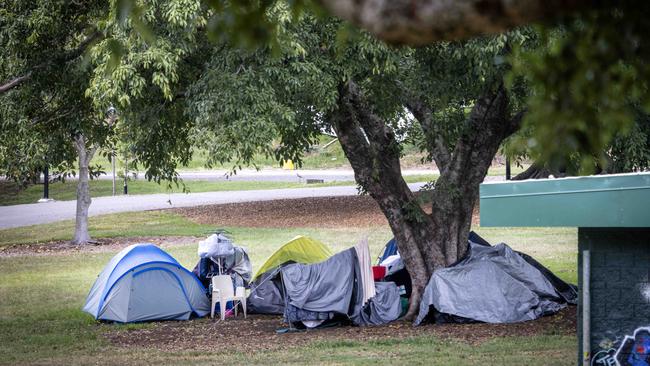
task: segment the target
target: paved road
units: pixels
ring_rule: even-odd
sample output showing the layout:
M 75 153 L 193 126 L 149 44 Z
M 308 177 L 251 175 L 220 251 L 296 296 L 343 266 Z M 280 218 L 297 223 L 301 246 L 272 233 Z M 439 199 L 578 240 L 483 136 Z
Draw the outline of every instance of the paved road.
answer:
M 237 174 L 229 175 L 229 171 L 223 169 L 217 170 L 180 171 L 179 175 L 182 179 L 187 180 L 228 181 L 260 181 L 293 182 L 303 183 L 308 179 L 321 179 L 325 182 L 338 181 L 354 181 L 354 172 L 350 169 L 339 169 L 287 170 L 276 168 L 266 168 L 259 171 L 252 169 L 244 169 L 237 172 Z M 424 175 L 439 174 L 438 169 L 407 169 L 402 171 L 403 176 Z M 112 180 L 112 172 L 108 172 L 99 176 L 95 179 L 108 180 Z M 139 172 L 136 177 L 140 179 L 144 179 L 144 172 Z M 66 180 L 76 180 L 74 176 Z M 116 177 L 117 182 L 121 182 L 121 178 Z M 5 179 L 5 177 L 0 176 L 0 181 Z
M 112 213 L 161 209 L 175 207 L 188 207 L 201 205 L 272 200 L 277 199 L 334 196 L 349 196 L 358 194 L 356 186 L 261 190 L 208 192 L 183 194 L 184 193 L 100 197 L 94 198 L 89 210 L 90 216 Z M 40 224 L 75 218 L 76 201 L 71 201 L 56 201 L 41 203 L 6 206 L 0 206 L 0 229 Z M 413 190 L 418 190 L 424 183 L 417 183 L 408 185 Z
M 296 170 L 286 170 L 274 168 L 266 168 L 263 170 L 258 171 L 251 169 L 246 169 L 239 171 L 234 175 L 228 175 L 228 170 L 183 171 L 179 172 L 180 177 L 185 180 L 232 181 L 265 181 L 288 182 L 305 182 L 306 179 L 321 179 L 325 182 L 336 181 L 354 181 L 354 172 L 350 169 Z M 439 174 L 439 170 L 429 169 L 409 169 L 401 171 L 404 176 L 420 175 Z M 99 176 L 99 179 L 109 180 L 112 179 L 112 173 Z M 138 176 L 143 177 L 143 172 Z

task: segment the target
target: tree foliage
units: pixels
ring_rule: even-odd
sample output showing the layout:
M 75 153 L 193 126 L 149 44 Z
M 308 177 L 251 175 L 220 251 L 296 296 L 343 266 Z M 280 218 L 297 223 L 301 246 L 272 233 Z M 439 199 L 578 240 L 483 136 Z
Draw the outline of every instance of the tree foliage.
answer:
M 214 163 L 235 161 L 237 165 L 248 164 L 257 153 L 300 162 L 300 154 L 309 146 L 320 131 L 332 129 L 326 115 L 336 108 L 340 83 L 351 79 L 357 82 L 371 103 L 375 112 L 387 121 L 400 135 L 425 147 L 424 133 L 405 108 L 405 100 L 414 95 L 423 100 L 435 113 L 450 149 L 460 133 L 469 108 L 485 89 L 497 85 L 506 69 L 504 49 L 507 41 L 523 42 L 525 36 L 519 32 L 493 38 L 441 44 L 421 49 L 393 48 L 377 41 L 366 33 L 355 32 L 344 37 L 340 21 L 329 19 L 324 21 L 306 15 L 297 24 L 288 19 L 281 25 L 279 48 L 264 47 L 253 50 L 217 47 L 199 80 L 190 88 L 188 113 L 194 118 L 197 127 L 208 141 Z
M 125 17 L 120 5 L 113 7 L 107 19 L 99 25 L 107 37 L 92 48 L 90 57 L 93 68 L 91 78 L 85 92 L 95 109 L 101 110 L 113 105 L 120 111 L 120 130 L 137 164 L 143 165 L 146 170 L 145 175 L 148 179 L 177 181 L 177 168 L 190 160 L 192 150 L 190 142 L 192 127 L 191 122 L 184 114 L 187 87 L 200 71 L 204 60 L 203 52 L 208 45 L 205 34 L 199 30 L 206 26 L 206 12 L 199 1 L 184 0 L 180 1 L 158 1 Z
M 400 11 L 404 6 L 414 7 L 404 2 L 359 3 L 326 0 L 319 3 L 339 16 L 350 20 L 386 39 L 394 36 L 406 43 L 422 45 L 422 40 L 449 40 L 462 36 L 490 33 L 539 20 L 548 21 L 537 27 L 544 47 L 525 50 L 514 44 L 514 75 L 526 75 L 527 84 L 531 89 L 526 125 L 535 127 L 529 139 L 520 148 L 528 151 L 537 159 L 553 166 L 569 166 L 569 157 L 578 162 L 576 172 L 589 173 L 609 163 L 604 149 L 617 134 L 631 132 L 633 115 L 629 106 L 634 104 L 646 107 L 647 55 L 645 43 L 648 33 L 647 5 L 629 1 L 593 4 L 588 1 L 565 3 L 529 2 L 525 4 L 477 3 L 471 0 L 446 4 L 433 0 L 417 4 L 425 12 L 432 12 L 430 17 L 415 19 Z M 268 45 L 272 51 L 279 51 L 287 20 L 298 21 L 305 11 L 323 15 L 323 10 L 316 2 L 298 1 L 257 1 L 205 2 L 208 37 L 213 39 L 254 48 L 260 45 Z M 286 16 L 277 16 L 277 8 L 285 9 Z M 117 2 L 128 10 L 130 0 Z M 463 22 L 472 22 L 472 29 L 462 26 Z M 489 19 L 478 20 L 482 14 L 490 14 Z M 378 6 L 385 8 L 380 13 L 372 9 Z M 352 28 L 347 24 L 343 29 L 348 31 Z M 415 29 L 422 29 L 415 35 Z
M 36 2 L 11 1 L 2 6 L 0 20 L 0 48 L 4 49 L 0 56 L 0 81 L 10 80 L 5 85 L 20 81 L 20 87 L 13 88 L 0 94 L 0 173 L 22 183 L 36 179 L 46 163 L 65 173 L 73 170 L 76 155 L 72 141 L 75 134 L 82 133 L 91 141 L 99 143 L 105 139 L 108 132 L 102 122 L 103 118 L 84 96 L 91 71 L 82 56 L 85 50 L 101 36 L 92 25 L 107 7 L 104 2 L 88 1 L 69 4 L 57 1 L 44 0 Z
M 560 28 L 539 28 L 543 47 L 535 50 L 519 52 L 519 58 L 515 65 L 515 72 L 526 76 L 532 91 L 527 101 L 529 112 L 526 117 L 526 124 L 533 132 L 523 147 L 530 150 L 534 158 L 554 167 L 576 165 L 576 172 L 591 173 L 610 164 L 608 156 L 612 151 L 607 148 L 614 138 L 620 139 L 640 131 L 633 125 L 639 110 L 649 112 L 650 104 L 648 85 L 650 78 L 650 68 L 647 61 L 650 57 L 647 39 L 650 34 L 650 22 L 645 15 L 649 9 L 646 3 L 622 2 L 615 6 L 585 12 L 576 17 L 568 18 Z

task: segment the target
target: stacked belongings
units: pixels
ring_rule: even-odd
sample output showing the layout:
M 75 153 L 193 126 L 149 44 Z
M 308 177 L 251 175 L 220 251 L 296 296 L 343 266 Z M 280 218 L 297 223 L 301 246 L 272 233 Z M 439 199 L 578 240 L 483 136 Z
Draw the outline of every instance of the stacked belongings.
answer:
M 398 252 L 396 240 L 393 237 L 386 245 L 381 255 L 379 256 L 377 265 L 373 267 L 376 273 L 381 273 L 381 276 L 376 276 L 375 279 L 382 282 L 394 282 L 400 290 L 401 301 L 404 313 L 408 307 L 408 301 L 410 297 L 412 289 L 412 285 L 410 276 L 401 257 Z
M 354 247 L 339 253 L 322 262 L 314 264 L 293 264 L 282 267 L 280 270 L 285 302 L 284 317 L 286 322 L 298 327 L 302 325 L 312 327 L 343 319 L 348 320 L 357 325 L 375 325 L 384 324 L 397 319 L 401 312 L 400 300 L 397 286 L 393 282 L 374 283 L 367 240 Z
M 280 267 L 294 263 L 300 263 L 307 264 L 321 262 L 331 257 L 332 253 L 330 249 L 322 243 L 313 239 L 303 236 L 298 236 L 286 243 L 267 259 L 254 276 L 251 283 L 251 291 L 247 299 L 247 308 L 249 313 L 270 314 L 275 314 L 280 315 L 284 313 L 284 292 L 280 276 Z
M 471 322 L 476 321 L 494 323 L 507 323 L 531 320 L 554 313 L 564 308 L 569 304 L 577 304 L 577 288 L 564 282 L 539 263 L 527 255 L 515 251 L 505 244 L 491 245 L 474 233 L 471 232 L 467 255 L 452 266 L 434 271 L 422 297 L 419 314 L 415 321 L 416 325 L 426 321 L 439 323 L 454 322 Z
M 233 281 L 233 286 L 238 287 L 248 287 L 250 281 L 252 276 L 252 267 L 251 262 L 245 248 L 233 245 L 232 240 L 223 233 L 217 233 L 208 237 L 206 240 L 199 242 L 198 249 L 199 260 L 192 272 L 199 278 L 206 288 L 209 288 L 212 277 L 216 275 L 229 275 Z

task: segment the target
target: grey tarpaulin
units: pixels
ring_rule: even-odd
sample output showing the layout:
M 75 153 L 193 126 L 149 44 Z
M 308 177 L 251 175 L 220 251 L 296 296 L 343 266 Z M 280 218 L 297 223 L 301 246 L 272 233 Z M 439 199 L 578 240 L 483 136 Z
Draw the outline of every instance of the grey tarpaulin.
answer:
M 530 320 L 559 311 L 566 306 L 565 301 L 545 276 L 536 268 L 505 244 L 501 244 L 490 247 L 470 242 L 469 253 L 467 257 L 454 266 L 437 270 L 433 274 L 424 292 L 415 324 L 420 324 L 427 316 L 432 307 L 440 313 L 490 323 L 506 323 Z
M 251 285 L 251 292 L 247 300 L 247 310 L 249 313 L 270 314 L 276 314 L 280 315 L 284 313 L 285 304 L 282 289 L 281 277 L 279 276 L 280 268 L 274 270 L 263 274 L 256 279 Z
M 354 249 L 352 248 L 337 254 L 322 262 L 314 264 L 293 264 L 283 267 L 281 271 L 288 304 L 304 310 L 315 312 L 335 312 L 347 315 L 351 302 L 355 281 L 355 265 L 357 261 Z
M 401 312 L 401 308 L 399 291 L 397 285 L 393 282 L 375 282 L 375 289 L 376 295 L 367 302 L 366 306 L 355 308 L 355 314 L 351 317 L 354 323 L 360 325 L 380 325 L 394 320 L 398 318 Z
M 243 286 L 249 283 L 252 277 L 252 265 L 247 252 L 245 248 L 236 246 L 234 249 L 234 254 L 230 256 L 225 257 L 223 263 L 226 273 L 231 272 L 237 273 L 243 280 L 245 284 L 236 284 L 239 286 Z
M 336 313 L 346 315 L 357 325 L 371 325 L 382 324 L 398 319 L 400 312 L 400 298 L 396 285 L 392 283 L 375 283 L 375 290 L 376 294 L 363 306 L 364 297 L 360 267 L 355 247 L 337 254 L 322 262 L 308 265 L 302 264 L 292 264 L 282 268 L 282 278 L 285 291 L 285 320 L 289 322 L 324 319 L 330 318 L 331 314 Z

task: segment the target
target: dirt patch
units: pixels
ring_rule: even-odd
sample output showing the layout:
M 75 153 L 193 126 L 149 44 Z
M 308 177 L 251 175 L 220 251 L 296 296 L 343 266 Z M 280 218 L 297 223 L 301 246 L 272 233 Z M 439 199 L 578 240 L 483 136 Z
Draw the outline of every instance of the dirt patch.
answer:
M 179 350 L 212 351 L 217 344 L 228 344 L 228 349 L 239 352 L 286 349 L 315 342 L 333 340 L 371 341 L 375 340 L 398 339 L 427 335 L 445 339 L 455 340 L 468 344 L 479 344 L 496 338 L 507 337 L 546 335 L 576 335 L 576 309 L 572 305 L 556 314 L 532 321 L 512 324 L 484 324 L 486 323 L 427 325 L 413 327 L 410 322 L 398 321 L 384 326 L 366 327 L 343 326 L 325 329 L 283 334 L 276 334 L 276 329 L 286 327 L 278 316 L 251 315 L 246 319 L 240 318 L 229 318 L 224 321 L 205 319 L 199 319 L 183 322 L 160 322 L 143 329 L 124 330 L 109 324 L 100 325 L 107 328 L 103 335 L 114 345 L 127 348 L 140 347 L 164 350 Z
M 282 228 L 297 227 L 320 228 L 361 228 L 387 226 L 387 220 L 374 200 L 368 196 L 345 196 L 337 197 L 307 198 L 231 204 L 210 205 L 188 208 L 170 209 L 196 222 L 221 227 L 235 226 L 240 227 L 265 227 Z M 147 242 L 165 247 L 197 242 L 202 239 L 198 237 L 172 236 L 162 236 L 158 237 L 108 238 L 97 239 L 97 243 L 83 246 L 74 245 L 69 241 L 58 241 L 0 246 L 0 258 L 31 255 L 37 256 L 81 252 L 102 252 L 117 251 L 131 244 Z M 474 226 L 479 222 L 479 211 L 475 209 L 472 220 Z M 431 208 L 423 207 L 429 213 Z
M 0 258 L 4 257 L 27 256 L 41 256 L 78 253 L 113 252 L 133 244 L 140 243 L 153 243 L 163 248 L 187 244 L 196 242 L 201 239 L 197 237 L 179 236 L 168 236 L 164 237 L 144 237 L 122 238 L 109 238 L 97 239 L 96 244 L 81 245 L 83 246 L 73 244 L 69 241 L 56 241 L 43 243 L 29 244 L 17 244 L 0 247 Z
M 212 225 L 220 227 L 234 226 L 247 227 L 297 227 L 326 228 L 387 226 L 387 221 L 376 202 L 370 196 L 344 196 L 340 197 L 325 197 L 279 200 L 202 206 L 189 208 L 174 209 L 174 211 L 198 223 Z M 475 210 L 473 217 L 473 224 L 478 224 L 478 210 Z M 424 210 L 430 212 L 430 207 L 423 206 Z
M 317 228 L 382 226 L 387 225 L 387 221 L 374 200 L 367 196 L 348 196 L 344 197 L 325 197 L 281 200 L 213 205 L 176 209 L 174 210 L 198 223 L 220 226 L 265 227 L 312 227 Z

